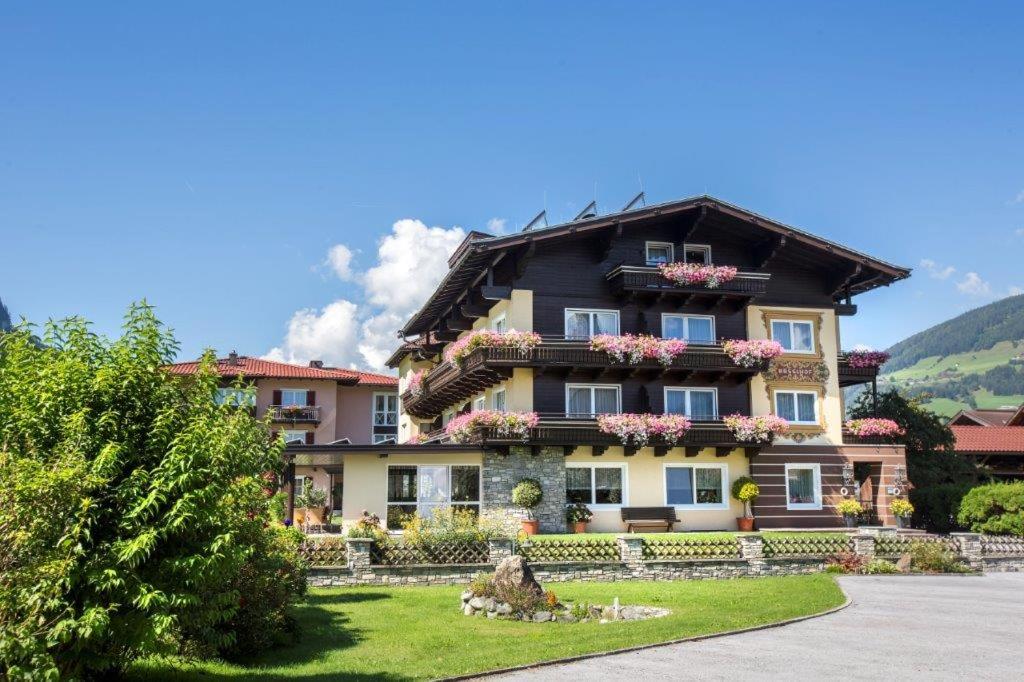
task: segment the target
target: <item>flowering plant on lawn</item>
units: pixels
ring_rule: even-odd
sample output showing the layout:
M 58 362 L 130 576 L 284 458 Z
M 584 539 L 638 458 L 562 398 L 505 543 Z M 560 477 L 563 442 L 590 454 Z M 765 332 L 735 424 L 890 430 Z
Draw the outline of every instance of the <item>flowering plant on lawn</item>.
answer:
M 904 429 L 899 426 L 896 422 L 890 419 L 880 418 L 864 418 L 860 419 L 846 420 L 845 427 L 849 432 L 858 437 L 873 437 L 877 436 L 884 437 L 900 436 L 905 433 Z
M 760 339 L 749 340 L 731 339 L 724 342 L 723 350 L 737 365 L 748 368 L 752 368 L 778 357 L 783 354 L 784 350 L 780 343 L 774 340 Z
M 683 353 L 687 346 L 686 341 L 678 339 L 660 339 L 650 335 L 634 335 L 630 334 L 620 335 L 598 334 L 591 338 L 590 349 L 598 351 L 603 351 L 618 361 L 636 364 L 648 359 L 655 360 L 666 366 L 671 364 L 675 357 Z
M 739 442 L 750 443 L 766 443 L 771 441 L 775 436 L 787 434 L 790 425 L 785 419 L 772 415 L 754 416 L 750 417 L 737 414 L 725 416 L 723 420 L 726 426 L 734 435 Z
M 412 373 L 409 378 L 408 385 L 407 387 L 413 397 L 416 398 L 422 395 L 423 391 L 423 381 L 427 373 L 426 368 Z
M 665 278 L 677 284 L 684 285 L 702 285 L 708 288 L 717 288 L 720 284 L 731 281 L 737 275 L 737 268 L 732 266 L 717 266 L 694 263 L 663 263 L 658 266 L 661 273 Z
M 668 443 L 680 442 L 692 425 L 690 420 L 684 416 L 671 414 L 663 415 L 623 413 L 598 415 L 598 429 L 603 433 L 616 435 L 623 444 L 638 447 L 644 447 L 653 439 Z
M 524 352 L 540 344 L 541 340 L 540 335 L 532 332 L 521 332 L 514 330 L 504 332 L 482 329 L 473 332 L 457 340 L 448 347 L 445 352 L 445 357 L 449 362 L 458 363 L 477 347 L 512 347 Z
M 450 421 L 445 428 L 445 433 L 456 443 L 463 443 L 470 442 L 475 439 L 477 430 L 481 428 L 495 428 L 499 437 L 512 437 L 526 441 L 531 429 L 537 426 L 539 418 L 536 412 L 505 412 L 494 410 L 480 410 L 457 416 Z
M 850 367 L 855 368 L 879 368 L 890 359 L 890 355 L 883 351 L 859 350 L 854 350 L 846 353 L 847 360 Z

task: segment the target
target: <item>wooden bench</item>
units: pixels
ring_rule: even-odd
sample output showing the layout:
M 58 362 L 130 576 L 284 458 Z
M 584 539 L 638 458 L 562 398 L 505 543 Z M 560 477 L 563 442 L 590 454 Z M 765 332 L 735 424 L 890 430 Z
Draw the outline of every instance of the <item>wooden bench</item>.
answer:
M 666 532 L 672 532 L 674 523 L 680 522 L 673 507 L 622 507 L 621 512 L 621 519 L 627 526 L 627 532 L 634 533 L 634 528 L 649 527 L 664 527 Z

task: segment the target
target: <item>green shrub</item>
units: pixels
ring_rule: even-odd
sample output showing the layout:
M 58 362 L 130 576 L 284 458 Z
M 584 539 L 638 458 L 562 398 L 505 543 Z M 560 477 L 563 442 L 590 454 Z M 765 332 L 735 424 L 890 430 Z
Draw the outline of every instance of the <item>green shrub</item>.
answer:
M 883 559 L 873 559 L 862 569 L 864 574 L 894 574 L 900 572 L 897 566 L 890 561 Z
M 384 543 L 389 541 L 389 536 L 385 529 L 381 526 L 381 520 L 379 516 L 363 510 L 360 518 L 347 530 L 347 537 L 356 538 L 372 539 L 380 543 Z
M 128 310 L 122 338 L 112 341 L 97 337 L 80 318 L 48 324 L 39 344 L 28 327 L 0 336 L 0 538 L 0 668 L 7 679 L 112 678 L 142 655 L 183 651 L 216 651 L 227 654 L 251 642 L 249 633 L 262 627 L 273 639 L 286 619 L 283 607 L 298 595 L 298 581 L 287 577 L 265 608 L 252 609 L 239 590 L 262 586 L 286 564 L 286 573 L 300 570 L 289 545 L 277 545 L 276 531 L 268 525 L 269 497 L 261 475 L 280 468 L 282 443 L 270 440 L 268 427 L 243 410 L 215 404 L 219 381 L 212 354 L 205 354 L 196 375 L 173 377 L 162 368 L 176 356 L 177 344 L 144 303 Z M 270 558 L 259 554 L 263 547 L 273 547 Z
M 494 572 L 489 573 L 480 573 L 475 576 L 471 582 L 468 589 L 477 597 L 491 597 L 495 596 L 494 583 Z
M 957 558 L 954 554 L 941 543 L 937 542 L 913 542 L 910 549 L 911 567 L 919 571 L 939 573 L 961 573 L 970 571 Z
M 593 517 L 593 513 L 585 503 L 572 503 L 566 505 L 566 519 L 569 524 L 582 523 L 589 523 Z
M 518 482 L 512 491 L 512 500 L 513 504 L 521 508 L 525 509 L 532 518 L 532 510 L 540 504 L 543 494 L 540 483 L 533 479 L 527 478 Z
M 959 510 L 958 521 L 969 528 L 974 532 L 991 534 L 1024 536 L 1024 481 L 1008 483 L 995 483 L 984 485 L 971 489 L 962 499 Z
M 430 517 L 424 517 L 414 513 L 406 516 L 402 524 L 403 532 L 402 541 L 407 545 L 424 546 L 452 542 L 478 542 L 502 535 L 497 527 L 489 523 L 481 523 L 475 510 L 450 507 L 442 507 L 434 510 Z

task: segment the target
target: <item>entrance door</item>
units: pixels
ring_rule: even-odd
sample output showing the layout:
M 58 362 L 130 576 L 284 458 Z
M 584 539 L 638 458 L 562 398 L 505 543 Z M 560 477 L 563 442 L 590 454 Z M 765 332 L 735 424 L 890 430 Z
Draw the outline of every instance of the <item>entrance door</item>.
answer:
M 864 510 L 859 522 L 866 525 L 877 525 L 879 521 L 877 510 L 878 489 L 880 484 L 880 466 L 872 463 L 858 462 L 854 466 L 856 485 L 856 496 Z
M 332 512 L 341 513 L 343 506 L 343 473 L 335 473 L 331 475 L 331 506 Z

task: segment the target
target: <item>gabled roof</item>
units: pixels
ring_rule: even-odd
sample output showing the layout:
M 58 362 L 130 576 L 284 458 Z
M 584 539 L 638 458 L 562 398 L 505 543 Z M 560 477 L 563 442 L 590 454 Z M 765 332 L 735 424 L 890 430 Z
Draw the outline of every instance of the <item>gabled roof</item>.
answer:
M 698 209 L 711 211 L 740 220 L 765 231 L 849 261 L 867 269 L 865 275 L 850 285 L 850 295 L 861 293 L 909 276 L 910 269 L 885 262 L 850 248 L 765 217 L 708 195 L 693 197 L 569 222 L 494 238 L 471 232 L 449 260 L 450 270 L 426 303 L 400 330 L 400 335 L 409 336 L 424 332 L 454 303 L 464 290 L 482 279 L 491 265 L 506 251 L 512 248 L 562 236 L 589 233 L 616 226 L 627 227 L 632 223 Z
M 950 426 L 959 425 L 967 426 L 971 425 L 980 426 L 1024 426 L 1024 404 L 1019 407 L 984 410 L 962 410 L 952 417 L 949 422 Z
M 220 376 L 231 378 L 241 376 L 253 379 L 267 378 L 290 379 L 332 380 L 345 385 L 359 385 L 397 387 L 397 377 L 353 370 L 324 367 L 313 367 L 244 356 L 238 356 L 233 358 L 218 358 L 217 363 L 217 370 Z M 172 364 L 167 367 L 170 373 L 178 375 L 188 375 L 197 372 L 200 363 L 196 361 Z
M 993 453 L 1010 453 L 1024 455 L 1024 426 L 975 426 L 953 425 L 949 426 L 956 439 L 955 452 L 984 454 Z

